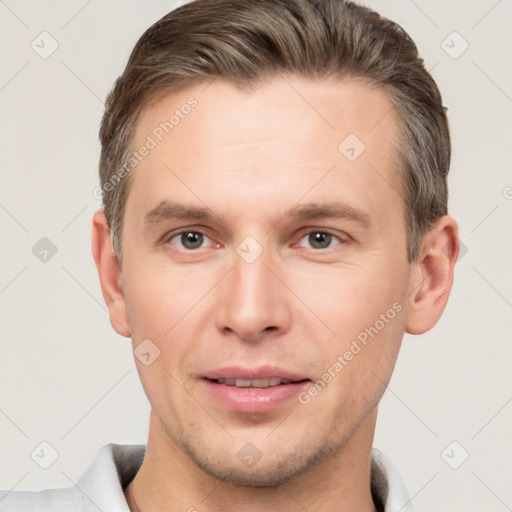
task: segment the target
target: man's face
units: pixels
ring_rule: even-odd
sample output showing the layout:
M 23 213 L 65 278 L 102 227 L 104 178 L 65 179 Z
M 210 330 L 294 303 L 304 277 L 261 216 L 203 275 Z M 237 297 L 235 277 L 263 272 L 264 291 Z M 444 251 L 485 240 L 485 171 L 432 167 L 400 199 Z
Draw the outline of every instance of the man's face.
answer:
M 393 369 L 405 327 L 410 274 L 407 258 L 403 199 L 400 192 L 393 142 L 399 124 L 386 94 L 354 81 L 318 82 L 294 78 L 274 80 L 249 93 L 219 80 L 169 94 L 145 110 L 138 123 L 134 149 L 146 143 L 148 135 L 157 143 L 138 164 L 125 208 L 122 284 L 134 347 L 149 338 L 161 353 L 148 367 L 137 361 L 140 377 L 152 407 L 160 442 L 178 445 L 200 468 L 217 477 L 254 485 L 278 483 L 300 473 L 339 449 L 346 449 L 358 435 L 371 436 L 375 409 Z M 154 130 L 177 109 L 183 114 L 178 123 L 159 142 Z M 198 102 L 194 108 L 179 110 L 191 96 Z

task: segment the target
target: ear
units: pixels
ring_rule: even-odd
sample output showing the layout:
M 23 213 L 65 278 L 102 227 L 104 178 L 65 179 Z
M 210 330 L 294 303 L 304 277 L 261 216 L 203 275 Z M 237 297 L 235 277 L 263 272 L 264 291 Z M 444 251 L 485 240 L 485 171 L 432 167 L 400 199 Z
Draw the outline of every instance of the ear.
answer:
M 445 215 L 437 220 L 432 229 L 425 234 L 423 238 L 419 256 L 412 266 L 406 332 L 413 334 L 421 334 L 431 329 L 438 321 L 444 310 L 453 284 L 454 268 L 459 252 L 458 227 L 456 222 L 450 215 Z
M 122 336 L 127 337 L 131 336 L 123 290 L 121 284 L 121 273 L 118 259 L 112 247 L 110 236 L 110 230 L 103 210 L 98 210 L 93 214 L 92 231 L 92 252 L 99 276 L 103 296 L 106 304 L 109 311 L 111 324 L 115 331 Z

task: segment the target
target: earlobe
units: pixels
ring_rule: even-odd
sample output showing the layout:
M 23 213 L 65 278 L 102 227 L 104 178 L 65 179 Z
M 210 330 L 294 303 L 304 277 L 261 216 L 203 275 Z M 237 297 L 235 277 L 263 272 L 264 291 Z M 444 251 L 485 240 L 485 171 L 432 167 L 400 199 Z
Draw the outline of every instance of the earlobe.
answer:
M 111 324 L 115 331 L 122 336 L 127 337 L 131 336 L 122 284 L 121 273 L 117 256 L 112 247 L 110 236 L 110 231 L 103 210 L 98 210 L 93 214 L 92 229 L 92 251 L 99 277 L 103 296 L 109 312 Z
M 453 284 L 454 268 L 459 251 L 458 232 L 457 224 L 452 217 L 445 215 L 438 220 L 430 231 L 424 235 L 419 257 L 416 262 L 412 264 L 410 296 L 406 328 L 406 331 L 411 334 L 421 334 L 431 329 L 438 321 L 444 310 Z

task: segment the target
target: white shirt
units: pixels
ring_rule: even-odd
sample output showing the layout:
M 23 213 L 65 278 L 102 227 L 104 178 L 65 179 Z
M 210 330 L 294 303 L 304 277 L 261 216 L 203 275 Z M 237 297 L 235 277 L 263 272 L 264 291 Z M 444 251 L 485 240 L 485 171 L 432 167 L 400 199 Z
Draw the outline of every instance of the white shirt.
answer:
M 0 491 L 0 512 L 116 512 L 130 512 L 123 490 L 135 476 L 143 461 L 145 450 L 145 445 L 126 445 L 108 444 L 101 449 L 88 469 L 73 487 L 58 489 L 50 489 L 36 492 L 28 491 Z M 379 451 L 374 448 L 371 455 L 378 464 L 387 480 L 387 485 L 382 485 L 378 492 L 380 496 L 385 496 L 385 512 L 412 512 L 409 496 L 402 480 L 394 465 Z

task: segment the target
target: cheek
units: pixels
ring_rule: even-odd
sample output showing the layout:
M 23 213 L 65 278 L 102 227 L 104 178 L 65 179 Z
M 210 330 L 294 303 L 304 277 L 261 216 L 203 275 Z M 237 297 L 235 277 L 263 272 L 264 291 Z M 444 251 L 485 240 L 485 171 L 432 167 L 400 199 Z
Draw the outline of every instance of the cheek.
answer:
M 320 268 L 314 277 L 302 276 L 297 294 L 303 293 L 301 298 L 322 320 L 314 319 L 305 328 L 322 341 L 315 347 L 320 357 L 320 364 L 317 369 L 320 377 L 319 390 L 325 385 L 326 392 L 321 392 L 325 399 L 336 412 L 340 407 L 346 412 L 350 409 L 355 413 L 363 409 L 368 410 L 376 405 L 392 373 L 405 328 L 405 300 L 407 292 L 407 273 L 403 269 L 408 267 L 392 262 L 376 258 L 366 260 L 364 265 L 350 265 L 334 268 L 330 267 Z
M 187 376 L 190 372 L 190 362 L 188 358 L 191 353 L 195 353 L 199 338 L 198 333 L 205 329 L 205 319 L 211 317 L 204 309 L 210 306 L 204 295 L 208 290 L 207 283 L 201 284 L 201 280 L 192 273 L 187 277 L 166 265 L 152 267 L 152 271 L 141 275 L 131 271 L 136 265 L 126 267 L 129 285 L 125 291 L 125 299 L 131 322 L 134 354 L 137 359 L 137 346 L 150 342 L 152 357 L 154 352 L 158 356 L 148 365 L 144 364 L 143 357 L 137 361 L 137 368 L 144 391 L 155 410 L 161 413 L 170 408 L 175 413 L 175 404 L 187 398 L 182 388 L 187 386 Z
M 376 407 L 390 379 L 397 357 L 404 331 L 405 311 L 398 300 L 376 316 L 368 314 L 368 309 L 362 314 L 355 309 L 345 311 L 341 314 L 336 335 L 324 343 L 320 381 L 315 384 L 322 398 L 318 404 L 325 411 L 331 411 L 332 421 L 341 424 L 349 419 L 364 418 L 368 412 Z
M 372 326 L 391 309 L 388 316 L 392 316 L 391 323 L 395 324 L 403 322 L 396 317 L 396 310 L 405 307 L 405 291 L 407 287 L 408 279 L 403 266 L 384 261 L 376 254 L 374 258 L 365 258 L 364 263 L 358 264 L 353 263 L 336 266 L 317 266 L 314 273 L 303 272 L 296 280 L 296 294 L 310 309 L 317 317 L 316 323 L 326 336 L 330 335 L 337 341 L 333 345 L 333 349 L 340 350 L 366 328 Z M 392 309 L 395 302 L 400 305 Z M 387 322 L 385 331 L 389 331 Z
M 190 315 L 202 301 L 212 287 L 215 281 L 209 278 L 207 272 L 195 271 L 189 267 L 181 268 L 157 261 L 151 263 L 134 261 L 125 267 L 126 281 L 129 285 L 125 290 L 125 296 L 129 315 L 133 322 L 132 328 L 138 337 L 151 338 L 164 342 L 186 325 Z M 151 268 L 142 273 L 137 269 Z

